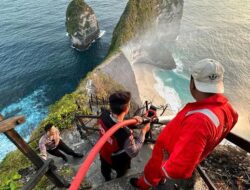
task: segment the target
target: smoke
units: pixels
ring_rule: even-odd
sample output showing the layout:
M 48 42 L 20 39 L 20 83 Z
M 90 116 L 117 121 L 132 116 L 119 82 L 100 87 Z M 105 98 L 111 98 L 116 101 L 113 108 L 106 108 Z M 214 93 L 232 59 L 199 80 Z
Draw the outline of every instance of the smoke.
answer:
M 172 69 L 176 68 L 176 64 L 173 57 L 171 53 L 171 48 L 175 42 L 178 36 L 183 9 L 183 2 L 179 1 L 176 5 L 174 2 L 169 3 L 169 2 L 164 0 L 159 6 L 158 9 L 159 14 L 154 23 L 152 24 L 153 26 L 146 31 L 143 31 L 143 34 L 139 33 L 135 38 L 130 41 L 121 48 L 123 53 L 131 64 L 137 64 L 141 63 L 150 64 L 163 69 Z

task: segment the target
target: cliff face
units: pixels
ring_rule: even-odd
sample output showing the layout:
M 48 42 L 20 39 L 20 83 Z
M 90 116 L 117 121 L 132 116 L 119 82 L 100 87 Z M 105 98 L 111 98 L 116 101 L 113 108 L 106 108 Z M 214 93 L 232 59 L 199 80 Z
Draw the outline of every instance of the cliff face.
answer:
M 110 47 L 109 54 L 121 48 L 130 63 L 143 62 L 148 59 L 147 64 L 151 64 L 164 69 L 172 69 L 177 67 L 169 49 L 176 39 L 178 35 L 180 24 L 181 19 L 183 11 L 183 0 L 154 0 L 150 1 L 136 0 L 130 0 L 122 16 L 113 33 L 112 43 Z
M 181 19 L 183 11 L 183 0 L 152 0 L 148 1 L 140 0 L 130 0 L 127 5 L 114 31 L 111 45 L 109 51 L 109 53 L 117 49 L 136 37 L 144 35 L 150 28 L 151 31 L 156 30 L 159 38 L 159 30 L 169 35 L 171 32 L 171 36 L 169 38 L 175 39 L 177 37 Z M 165 35 L 161 34 L 161 38 Z M 154 37 L 156 34 L 151 35 Z
M 67 31 L 71 39 L 72 43 L 74 47 L 80 50 L 83 50 L 89 47 L 89 46 L 93 41 L 99 37 L 100 30 L 98 24 L 95 13 L 94 12 L 91 7 L 86 4 L 83 0 L 72 0 L 69 5 L 66 12 L 66 25 Z
M 154 86 L 156 82 L 153 76 L 153 70 L 161 68 L 164 69 L 174 69 L 176 66 L 174 59 L 171 53 L 171 48 L 178 35 L 183 9 L 183 0 L 154 0 L 150 1 L 138 0 L 130 0 L 127 5 L 113 33 L 113 37 L 109 52 L 109 56 L 120 50 L 122 50 L 99 67 L 103 72 L 121 84 L 128 90 L 132 92 L 135 100 L 139 105 L 146 100 L 153 100 L 161 105 L 166 103 L 159 94 L 155 92 Z

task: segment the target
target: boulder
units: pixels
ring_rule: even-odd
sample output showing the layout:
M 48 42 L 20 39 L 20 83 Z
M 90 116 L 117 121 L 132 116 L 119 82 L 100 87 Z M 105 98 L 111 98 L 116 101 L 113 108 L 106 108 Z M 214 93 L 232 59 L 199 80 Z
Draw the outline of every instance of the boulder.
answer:
M 84 50 L 88 48 L 92 42 L 98 38 L 100 33 L 98 22 L 96 18 L 96 16 L 92 8 L 88 5 L 82 0 L 72 0 L 68 6 L 66 13 L 66 26 L 67 32 L 72 42 L 73 47 L 74 47 L 79 50 Z

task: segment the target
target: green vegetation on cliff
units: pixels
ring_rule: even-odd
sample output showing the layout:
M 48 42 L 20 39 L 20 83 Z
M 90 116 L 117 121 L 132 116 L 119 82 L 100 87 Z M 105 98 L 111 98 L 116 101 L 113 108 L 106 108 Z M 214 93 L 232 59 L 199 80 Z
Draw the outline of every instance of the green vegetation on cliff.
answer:
M 32 143 L 30 143 L 31 148 L 37 151 L 39 138 L 45 130 L 43 128 L 46 123 L 51 122 L 55 124 L 60 130 L 72 128 L 75 114 L 86 114 L 90 113 L 88 101 L 89 99 L 86 89 L 87 80 L 91 80 L 94 86 L 96 93 L 100 97 L 106 98 L 110 93 L 116 90 L 123 89 L 123 87 L 118 84 L 109 77 L 101 73 L 96 71 L 88 75 L 85 79 L 81 81 L 76 91 L 63 97 L 57 102 L 49 108 L 49 113 L 46 119 L 42 121 L 39 127 L 34 130 L 31 136 Z M 29 160 L 24 157 L 22 153 L 18 150 L 9 153 L 0 164 L 0 189 L 11 189 L 11 187 L 20 187 L 23 185 L 19 180 L 21 176 L 17 172 L 23 169 L 33 165 Z M 46 186 L 51 185 L 51 182 L 44 176 L 40 182 L 35 189 L 45 189 Z M 69 179 L 67 172 L 61 171 L 60 174 Z
M 67 10 L 66 11 L 66 28 L 68 33 L 72 35 L 74 35 L 74 33 L 78 31 L 79 27 L 80 19 L 81 19 L 81 15 L 87 10 L 90 12 L 94 12 L 93 11 L 84 1 L 85 0 L 72 0 L 68 6 Z
M 30 145 L 33 150 L 37 150 L 38 146 L 39 137 L 41 136 L 44 131 L 43 127 L 46 123 L 51 122 L 55 124 L 59 129 L 71 128 L 73 123 L 75 114 L 80 113 L 86 114 L 90 112 L 87 106 L 88 98 L 85 91 L 80 94 L 75 92 L 74 93 L 66 95 L 53 105 L 49 109 L 49 113 L 47 118 L 42 122 L 38 128 L 34 130 L 31 136 L 32 143 Z M 8 190 L 15 186 L 16 187 L 22 186 L 22 184 L 17 178 L 19 170 L 23 169 L 32 165 L 30 161 L 28 161 L 18 149 L 9 153 L 0 164 L 0 189 L 4 189 Z M 41 181 L 38 187 L 43 186 L 42 183 L 46 181 Z M 78 106 L 78 105 L 80 105 L 80 110 Z
M 145 0 L 130 0 L 127 4 L 127 5 L 113 33 L 113 35 L 111 45 L 109 50 L 109 54 L 115 51 L 120 47 L 137 35 L 140 35 L 140 32 L 144 31 L 150 27 L 155 19 L 157 15 L 157 5 L 159 5 L 161 0 L 153 0 L 147 1 L 145 4 Z
M 27 167 L 31 165 L 31 164 L 23 155 L 20 151 L 13 151 L 9 153 L 0 164 L 0 189 L 10 190 L 15 189 L 20 189 L 20 185 L 21 186 L 23 185 L 18 181 L 21 177 L 18 173 L 19 169 Z
M 129 0 L 125 9 L 113 33 L 111 45 L 109 49 L 108 56 L 109 56 L 114 52 L 116 51 L 122 46 L 135 37 L 135 36 L 144 34 L 147 29 L 152 28 L 155 23 L 156 18 L 161 13 L 163 9 L 169 10 L 171 9 L 173 4 L 176 5 L 184 2 L 181 0 L 147 0 L 149 1 L 143 0 Z

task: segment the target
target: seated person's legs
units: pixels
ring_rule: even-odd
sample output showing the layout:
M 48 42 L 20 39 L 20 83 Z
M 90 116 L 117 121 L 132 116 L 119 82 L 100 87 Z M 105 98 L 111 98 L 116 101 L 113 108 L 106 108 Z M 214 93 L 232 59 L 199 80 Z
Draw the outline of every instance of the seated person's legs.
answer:
M 74 152 L 70 147 L 69 147 L 60 139 L 59 143 L 57 147 L 57 148 L 61 150 L 67 154 L 73 156 L 73 157 L 82 158 L 83 156 L 83 154 Z
M 59 150 L 57 149 L 59 148 L 54 148 L 56 149 L 48 150 L 47 150 L 50 154 L 55 156 L 60 157 L 66 162 L 68 161 L 66 156 Z

